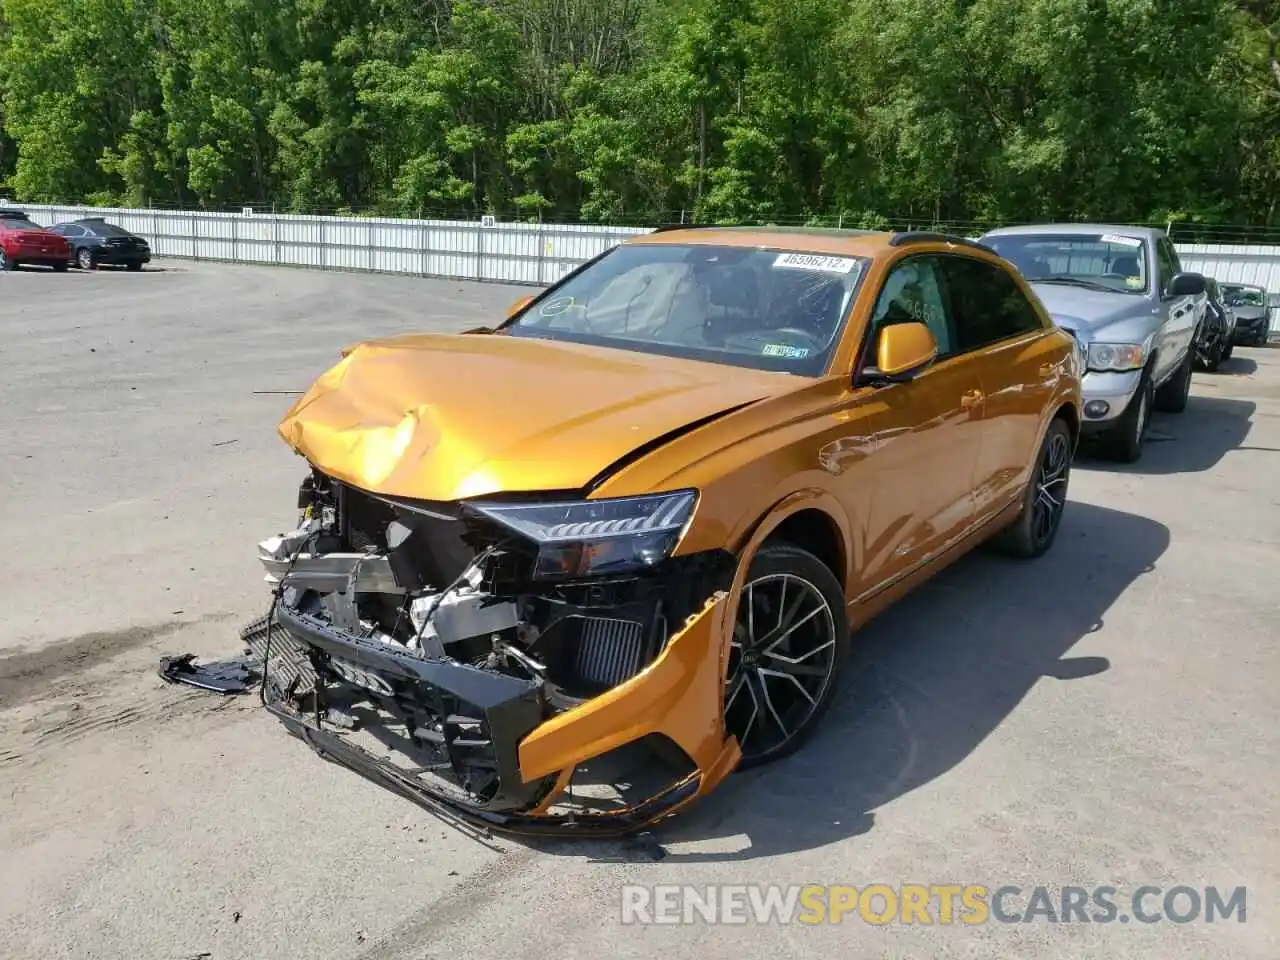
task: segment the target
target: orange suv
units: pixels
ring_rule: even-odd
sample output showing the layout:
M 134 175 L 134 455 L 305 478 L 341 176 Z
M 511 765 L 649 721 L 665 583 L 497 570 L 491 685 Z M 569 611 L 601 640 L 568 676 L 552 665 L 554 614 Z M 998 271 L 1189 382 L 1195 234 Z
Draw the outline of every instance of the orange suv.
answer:
M 1049 550 L 1062 518 L 1080 422 L 1080 355 L 1009 264 L 980 244 L 940 234 L 717 228 L 660 231 L 624 242 L 513 309 L 503 324 L 459 334 L 410 335 L 358 345 L 321 376 L 279 424 L 280 436 L 308 462 L 297 529 L 258 545 L 275 597 L 270 614 L 244 629 L 246 643 L 265 658 L 267 707 L 319 751 L 442 813 L 514 832 L 622 833 L 666 816 L 717 786 L 732 770 L 782 757 L 802 744 L 836 696 L 853 629 L 973 547 L 989 539 L 1022 558 Z M 652 793 L 602 806 L 568 789 L 575 772 L 640 741 L 677 767 Z

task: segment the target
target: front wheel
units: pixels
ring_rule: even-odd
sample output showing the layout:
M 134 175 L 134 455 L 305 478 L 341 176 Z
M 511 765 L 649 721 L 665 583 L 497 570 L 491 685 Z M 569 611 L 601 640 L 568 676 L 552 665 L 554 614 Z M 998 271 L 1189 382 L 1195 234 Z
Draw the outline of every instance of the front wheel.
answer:
M 1216 372 L 1225 356 L 1225 349 L 1220 339 L 1209 352 L 1205 364 L 1205 370 L 1208 372 Z
M 745 769 L 788 756 L 807 740 L 834 699 L 841 667 L 848 654 L 850 643 L 843 588 L 831 570 L 811 553 L 781 541 L 763 546 L 752 560 L 742 589 L 735 621 L 724 693 L 724 714 L 727 731 L 737 739 L 743 754 L 738 769 Z
M 7 256 L 3 248 L 0 248 L 0 271 L 14 271 L 17 267 L 17 262 Z
M 1156 410 L 1169 413 L 1180 413 L 1184 411 L 1188 402 L 1192 378 L 1192 351 L 1189 350 L 1184 360 L 1167 382 L 1162 385 L 1155 393 L 1154 404 Z
M 1066 504 L 1073 452 L 1073 443 L 1070 428 L 1062 419 L 1055 419 L 1050 424 L 1033 467 L 1021 511 L 1015 521 L 995 538 L 994 545 L 1003 552 L 1022 559 L 1032 559 L 1045 555 L 1056 538 Z
M 1107 458 L 1124 463 L 1134 463 L 1141 458 L 1146 430 L 1149 423 L 1152 404 L 1153 390 L 1150 377 L 1144 374 L 1137 392 L 1122 415 L 1117 420 L 1116 425 L 1100 438 L 1103 455 Z
M 79 268 L 86 271 L 94 269 L 95 263 L 92 252 L 87 248 L 82 247 L 76 253 L 76 261 Z

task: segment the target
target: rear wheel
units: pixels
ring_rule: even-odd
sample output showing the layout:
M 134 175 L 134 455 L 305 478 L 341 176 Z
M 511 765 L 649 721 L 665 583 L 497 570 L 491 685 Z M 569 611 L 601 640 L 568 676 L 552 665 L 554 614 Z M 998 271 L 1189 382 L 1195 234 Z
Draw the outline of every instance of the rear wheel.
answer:
M 136 272 L 142 270 L 143 266 L 142 262 L 133 261 L 128 263 L 127 264 L 127 270 Z
M 1063 420 L 1056 419 L 1050 424 L 1033 468 L 1021 511 L 1015 521 L 995 538 L 994 545 L 1003 552 L 1024 559 L 1038 558 L 1048 551 L 1056 538 L 1066 504 L 1073 452 L 1071 430 Z
M 736 738 L 743 752 L 739 770 L 760 765 L 795 752 L 810 735 L 834 698 L 840 671 L 850 645 L 843 588 L 829 568 L 809 552 L 782 542 L 764 545 L 751 561 L 737 610 L 724 695 L 726 730 Z
M 16 269 L 18 265 L 16 261 L 8 257 L 3 248 L 0 248 L 0 270 L 7 271 L 12 271 Z
M 79 268 L 86 271 L 94 269 L 96 264 L 92 252 L 87 248 L 83 247 L 76 251 L 76 262 Z
M 69 268 L 69 264 L 65 262 L 61 262 L 53 264 L 53 270 L 56 272 L 67 272 Z

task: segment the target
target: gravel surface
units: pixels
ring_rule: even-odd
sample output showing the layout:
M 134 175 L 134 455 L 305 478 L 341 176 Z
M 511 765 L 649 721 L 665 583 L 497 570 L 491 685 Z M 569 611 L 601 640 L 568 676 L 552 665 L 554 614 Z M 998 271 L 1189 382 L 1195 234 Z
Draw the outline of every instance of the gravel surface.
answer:
M 22 958 L 413 960 L 453 957 L 768 957 L 1271 960 L 1280 955 L 1280 777 L 1277 772 L 1280 509 L 1280 350 L 1239 348 L 1218 374 L 1197 374 L 1186 414 L 1155 419 L 1153 443 L 1137 467 L 1078 462 L 1061 538 L 1048 558 L 1023 565 L 980 554 L 963 560 L 858 635 L 858 670 L 816 739 L 788 762 L 735 777 L 704 804 L 656 834 L 656 843 L 529 844 L 468 840 L 408 803 L 317 757 L 245 698 L 223 698 L 163 684 L 154 673 L 161 654 L 235 652 L 237 628 L 268 603 L 253 543 L 289 524 L 302 465 L 274 434 L 279 415 L 344 346 L 374 335 L 471 326 L 493 318 L 529 288 L 164 261 L 142 274 L 21 271 L 0 276 L 0 534 L 0 956 Z M 622 884 L 848 884 L 1115 885 L 1120 903 L 1139 886 L 1248 887 L 1248 922 L 931 925 L 722 925 L 622 926 Z

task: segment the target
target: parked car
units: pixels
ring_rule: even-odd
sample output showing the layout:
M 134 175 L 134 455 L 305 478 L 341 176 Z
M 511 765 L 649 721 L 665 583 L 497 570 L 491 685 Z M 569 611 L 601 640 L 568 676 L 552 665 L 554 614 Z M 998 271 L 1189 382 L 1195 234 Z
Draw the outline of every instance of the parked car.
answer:
M 76 265 L 81 269 L 90 270 L 102 265 L 122 265 L 130 270 L 139 271 L 151 258 L 150 246 L 146 240 L 115 224 L 109 223 L 101 217 L 91 217 L 58 224 L 49 228 L 67 239 L 72 247 Z
M 278 602 L 242 635 L 267 664 L 264 703 L 292 731 L 329 756 L 426 805 L 498 830 L 608 834 L 638 829 L 709 792 L 735 768 L 765 763 L 797 749 L 838 694 L 851 630 L 982 541 L 1029 559 L 1051 549 L 1063 514 L 1081 415 L 1079 351 L 1011 267 L 990 251 L 957 236 L 790 229 L 684 228 L 631 238 L 538 295 L 520 300 L 496 329 L 402 336 L 358 345 L 319 378 L 279 424 L 279 434 L 311 467 L 300 488 L 298 529 L 258 545 Z M 669 784 L 637 806 L 592 812 L 564 791 L 578 766 L 642 741 L 680 763 Z M 407 748 L 389 758 L 377 741 Z
M 34 264 L 48 266 L 59 272 L 67 271 L 71 258 L 71 249 L 64 239 L 30 220 L 25 212 L 10 208 L 0 209 L 0 270 L 11 271 L 24 264 Z
M 1127 463 L 1139 460 L 1152 409 L 1180 413 L 1187 404 L 1192 375 L 1193 345 L 1207 309 L 1205 277 L 1182 269 L 1177 252 L 1165 234 L 1157 229 L 1109 225 L 1048 224 L 998 229 L 985 234 L 982 241 L 1018 267 L 1058 324 L 1079 340 L 1087 358 L 1083 381 L 1084 409 L 1083 435 L 1095 439 L 1102 454 Z
M 1217 280 L 1206 277 L 1206 310 L 1194 346 L 1195 367 L 1211 372 L 1217 370 L 1221 362 L 1230 357 L 1234 346 L 1233 342 L 1235 319 L 1232 309 L 1225 304 Z
M 1270 317 L 1269 296 L 1266 288 L 1256 285 L 1231 283 L 1221 285 L 1225 302 L 1232 308 L 1236 318 L 1234 342 L 1240 344 L 1263 346 L 1267 345 L 1269 337 Z

